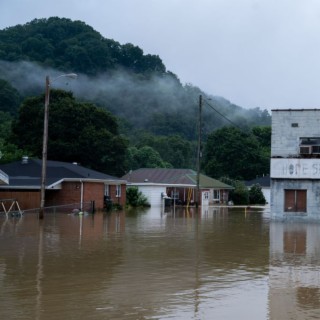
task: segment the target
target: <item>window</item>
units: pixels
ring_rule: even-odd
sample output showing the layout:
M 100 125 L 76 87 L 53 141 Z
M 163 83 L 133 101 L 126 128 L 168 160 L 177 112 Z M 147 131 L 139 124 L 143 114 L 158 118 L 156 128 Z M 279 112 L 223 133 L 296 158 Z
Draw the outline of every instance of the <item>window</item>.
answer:
M 179 199 L 179 191 L 172 191 L 171 193 L 171 197 L 174 199 Z
M 306 212 L 307 198 L 307 191 L 305 190 L 284 190 L 285 194 L 285 206 L 284 211 L 287 212 Z
M 109 185 L 105 184 L 105 196 L 109 196 Z
M 318 137 L 302 137 L 300 138 L 299 149 L 299 154 L 305 157 L 310 157 L 313 155 L 319 155 L 320 153 L 320 138 Z
M 220 190 L 213 190 L 213 200 L 220 200 Z
M 116 197 L 121 197 L 121 185 L 116 185 Z

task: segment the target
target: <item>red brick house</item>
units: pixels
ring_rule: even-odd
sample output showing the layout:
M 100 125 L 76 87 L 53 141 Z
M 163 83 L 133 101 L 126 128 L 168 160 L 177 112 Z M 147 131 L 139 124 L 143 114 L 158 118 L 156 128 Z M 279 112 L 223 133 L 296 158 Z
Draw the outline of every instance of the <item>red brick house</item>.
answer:
M 68 205 L 75 204 L 76 208 L 82 208 L 83 203 L 94 203 L 96 209 L 102 209 L 105 205 L 105 200 L 107 197 L 114 203 L 124 206 L 126 201 L 126 181 L 115 177 L 86 168 L 75 163 L 70 163 L 55 161 L 47 161 L 47 166 L 45 199 L 45 207 Z M 0 170 L 6 173 L 9 178 L 7 184 L 0 184 L 0 199 L 17 199 L 22 210 L 35 209 L 39 208 L 40 204 L 40 197 L 41 175 L 42 161 L 38 159 L 31 159 L 24 157 L 22 161 L 18 161 L 0 165 Z

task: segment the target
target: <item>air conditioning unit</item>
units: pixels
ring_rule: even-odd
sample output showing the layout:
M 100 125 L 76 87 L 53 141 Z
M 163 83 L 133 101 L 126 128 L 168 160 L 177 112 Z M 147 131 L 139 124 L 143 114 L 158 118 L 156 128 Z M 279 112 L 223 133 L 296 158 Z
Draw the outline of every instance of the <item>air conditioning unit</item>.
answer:
M 310 154 L 312 153 L 311 146 L 300 146 L 300 154 L 305 155 Z

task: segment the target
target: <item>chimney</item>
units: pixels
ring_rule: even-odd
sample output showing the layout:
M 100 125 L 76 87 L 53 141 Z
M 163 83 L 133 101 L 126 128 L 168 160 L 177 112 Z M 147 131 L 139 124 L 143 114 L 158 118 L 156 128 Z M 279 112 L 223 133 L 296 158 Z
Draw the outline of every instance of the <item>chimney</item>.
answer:
M 27 156 L 23 156 L 22 159 L 21 163 L 24 164 L 28 164 L 29 160 L 29 157 Z

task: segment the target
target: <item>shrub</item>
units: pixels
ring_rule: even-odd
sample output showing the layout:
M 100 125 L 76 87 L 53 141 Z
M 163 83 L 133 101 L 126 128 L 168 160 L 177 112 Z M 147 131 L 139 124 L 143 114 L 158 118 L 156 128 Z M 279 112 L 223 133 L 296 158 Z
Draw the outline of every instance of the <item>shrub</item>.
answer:
M 142 194 L 142 192 L 137 189 L 139 188 L 135 187 L 128 187 L 126 191 L 126 201 L 127 205 L 134 207 L 149 207 L 150 205 L 146 196 Z
M 256 184 L 252 186 L 249 191 L 249 200 L 250 204 L 259 204 L 264 205 L 266 204 L 266 200 L 262 192 L 261 187 L 259 184 Z

